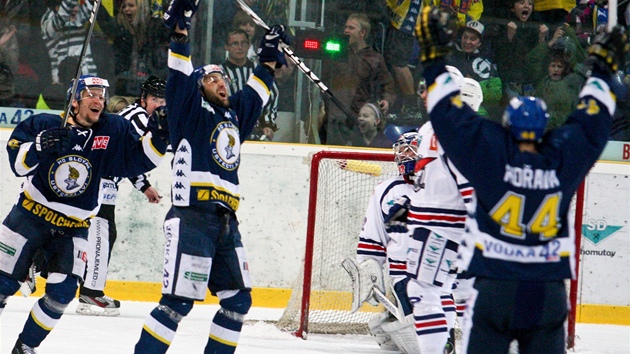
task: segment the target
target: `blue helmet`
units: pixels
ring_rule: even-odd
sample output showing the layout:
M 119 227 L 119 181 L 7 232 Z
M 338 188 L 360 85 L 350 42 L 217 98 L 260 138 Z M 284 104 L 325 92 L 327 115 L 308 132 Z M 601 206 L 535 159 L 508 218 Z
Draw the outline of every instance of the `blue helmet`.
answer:
M 398 165 L 399 173 L 405 176 L 409 176 L 414 175 L 416 162 L 422 158 L 418 153 L 418 149 L 421 141 L 421 137 L 416 130 L 414 130 L 402 134 L 393 145 L 393 149 L 395 156 L 395 161 Z
M 76 90 L 74 98 L 77 102 L 81 100 L 81 92 L 92 87 L 96 87 L 101 88 L 105 91 L 103 93 L 106 98 L 106 90 L 109 86 L 108 81 L 104 79 L 91 75 L 82 75 L 79 79 Z M 74 78 L 70 83 L 67 93 L 66 99 L 69 103 L 72 89 Z
M 526 141 L 541 142 L 549 117 L 546 104 L 542 99 L 531 97 L 519 96 L 511 99 L 503 115 L 503 126 L 510 131 L 514 138 L 519 141 Z

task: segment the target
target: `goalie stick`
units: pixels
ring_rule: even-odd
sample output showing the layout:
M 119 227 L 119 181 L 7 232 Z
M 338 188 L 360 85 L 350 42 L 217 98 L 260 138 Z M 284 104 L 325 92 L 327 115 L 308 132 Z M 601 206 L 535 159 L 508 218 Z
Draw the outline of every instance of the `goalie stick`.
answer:
M 292 62 L 306 75 L 308 79 L 312 81 L 345 115 L 352 120 L 356 118 L 337 98 L 326 85 L 322 82 L 320 78 L 315 75 L 304 63 L 300 58 L 296 56 L 292 50 L 287 45 L 282 46 L 283 51 L 287 54 Z M 270 29 L 268 25 L 242 0 L 236 0 L 241 9 L 251 17 L 255 23 L 266 30 Z
M 96 16 L 102 0 L 95 0 L 89 19 L 90 24 L 85 38 L 83 44 L 82 48 L 77 65 L 77 68 L 72 87 L 69 101 L 66 108 L 62 123 L 62 127 L 66 127 L 69 116 L 77 89 L 79 79 L 81 75 L 81 69 L 84 58 L 86 53 L 87 47 L 91 39 L 96 20 Z

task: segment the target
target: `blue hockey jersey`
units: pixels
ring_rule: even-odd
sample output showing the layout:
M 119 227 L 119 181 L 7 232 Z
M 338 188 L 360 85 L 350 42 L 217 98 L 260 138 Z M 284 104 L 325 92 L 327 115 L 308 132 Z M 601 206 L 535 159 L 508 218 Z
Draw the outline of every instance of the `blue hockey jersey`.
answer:
M 199 72 L 194 70 L 190 58 L 190 45 L 171 42 L 168 61 L 170 72 L 167 82 L 166 91 L 170 140 L 174 153 L 172 172 L 172 201 L 174 206 L 185 207 L 193 206 L 202 209 L 211 210 L 216 202 L 236 212 L 241 198 L 237 173 L 240 162 L 240 144 L 250 135 L 260 116 L 263 106 L 268 102 L 274 76 L 261 66 L 256 67 L 242 90 L 229 96 L 230 109 L 209 102 L 203 97 L 198 86 Z
M 549 131 L 538 146 L 538 153 L 522 152 L 508 130 L 496 123 L 478 116 L 459 99 L 458 87 L 441 64 L 432 64 L 424 72 L 429 87 L 428 106 L 431 121 L 442 146 L 459 171 L 467 178 L 475 189 L 474 216 L 467 220 L 467 230 L 460 250 L 464 263 L 468 263 L 468 271 L 473 275 L 499 279 L 524 280 L 555 280 L 575 277 L 575 236 L 572 216 L 569 212 L 572 197 L 606 145 L 615 108 L 615 97 L 611 92 L 606 80 L 593 76 L 588 79 L 580 94 L 578 107 L 562 127 Z
M 14 130 L 7 145 L 7 149 L 11 168 L 17 177 L 26 177 L 17 206 L 32 216 L 48 223 L 54 228 L 82 228 L 89 227 L 88 219 L 96 215 L 100 206 L 99 190 L 102 176 L 134 177 L 155 168 L 164 156 L 166 145 L 162 140 L 153 138 L 152 132 L 140 139 L 129 121 L 119 116 L 104 113 L 89 130 L 72 126 L 75 134 L 71 134 L 69 150 L 56 155 L 38 156 L 34 142 L 38 133 L 47 129 L 60 127 L 62 122 L 60 115 L 46 114 L 38 114 L 18 124 Z

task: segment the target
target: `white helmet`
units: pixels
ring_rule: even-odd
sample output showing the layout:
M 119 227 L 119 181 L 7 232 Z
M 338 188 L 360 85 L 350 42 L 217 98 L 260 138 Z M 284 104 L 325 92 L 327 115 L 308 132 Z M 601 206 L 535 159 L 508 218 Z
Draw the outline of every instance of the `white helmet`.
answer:
M 460 88 L 460 95 L 462 102 L 467 104 L 476 112 L 478 111 L 480 106 L 483 101 L 483 95 L 481 87 L 479 83 L 475 80 L 471 78 L 464 78 L 462 84 Z

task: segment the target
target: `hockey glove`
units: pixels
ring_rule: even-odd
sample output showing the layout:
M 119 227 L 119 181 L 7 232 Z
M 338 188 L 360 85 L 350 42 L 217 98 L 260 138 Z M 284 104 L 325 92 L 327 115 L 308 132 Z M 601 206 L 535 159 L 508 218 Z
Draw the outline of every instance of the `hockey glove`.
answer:
M 410 199 L 406 196 L 402 196 L 397 199 L 394 204 L 390 209 L 388 215 L 385 216 L 384 221 L 387 233 L 408 233 L 407 220 L 408 212 L 410 208 Z
M 591 70 L 598 70 L 613 75 L 619 68 L 625 64 L 626 55 L 630 47 L 628 43 L 628 38 L 622 26 L 617 25 L 609 32 L 604 32 L 596 37 L 592 45 L 590 45 L 587 51 L 589 55 L 584 64 Z
M 280 46 L 280 41 L 287 45 L 290 45 L 290 38 L 285 32 L 284 26 L 280 25 L 274 25 L 261 40 L 257 53 L 260 63 L 271 62 L 276 62 L 276 68 L 279 68 L 283 65 L 287 65 L 283 50 Z
M 191 19 L 198 7 L 199 0 L 172 0 L 163 16 L 165 26 L 174 30 L 176 25 L 181 30 L 191 28 Z
M 424 63 L 447 56 L 450 52 L 452 44 L 452 36 L 453 32 L 449 27 L 449 15 L 445 12 L 441 12 L 438 8 L 427 6 L 422 9 L 415 29 L 416 35 L 420 44 L 421 60 Z
M 53 128 L 41 131 L 36 137 L 35 146 L 38 155 L 42 155 L 57 154 L 68 149 L 70 140 L 71 128 L 60 127 L 58 128 Z
M 169 130 L 167 118 L 167 110 L 166 106 L 161 106 L 157 108 L 149 118 L 148 124 L 148 128 L 152 133 L 155 136 L 159 138 L 168 145 L 169 134 Z

